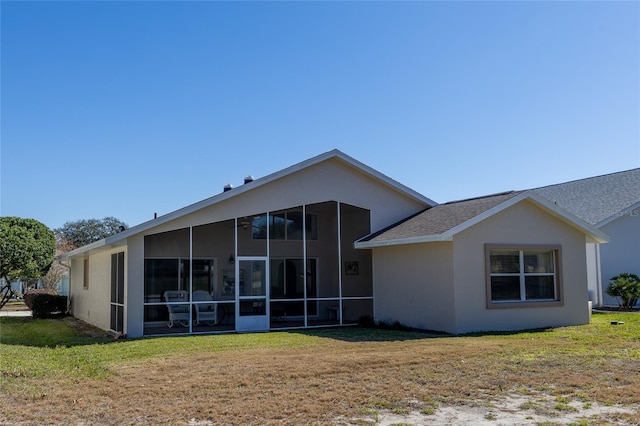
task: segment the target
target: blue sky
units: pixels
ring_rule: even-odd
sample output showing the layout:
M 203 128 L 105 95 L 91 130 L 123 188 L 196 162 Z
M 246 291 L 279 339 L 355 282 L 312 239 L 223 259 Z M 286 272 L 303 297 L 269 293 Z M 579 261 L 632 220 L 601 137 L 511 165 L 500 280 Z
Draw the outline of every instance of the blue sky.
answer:
M 1 25 L 1 215 L 36 218 L 53 229 L 73 220 L 115 216 L 132 226 L 219 193 L 225 183 L 240 184 L 247 173 L 259 178 L 335 147 L 438 202 L 555 183 L 640 167 L 640 2 L 64 2 L 0 2 Z

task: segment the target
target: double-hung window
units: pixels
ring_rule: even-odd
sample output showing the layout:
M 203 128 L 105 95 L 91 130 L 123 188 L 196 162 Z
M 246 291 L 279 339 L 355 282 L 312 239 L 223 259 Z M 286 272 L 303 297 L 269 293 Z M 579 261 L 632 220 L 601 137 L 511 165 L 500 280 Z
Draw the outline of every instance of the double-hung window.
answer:
M 486 249 L 487 275 L 487 303 L 489 307 L 506 307 L 516 305 L 522 307 L 526 305 L 535 306 L 561 303 L 561 285 L 559 277 L 559 262 L 560 248 L 556 246 L 505 246 L 487 245 Z

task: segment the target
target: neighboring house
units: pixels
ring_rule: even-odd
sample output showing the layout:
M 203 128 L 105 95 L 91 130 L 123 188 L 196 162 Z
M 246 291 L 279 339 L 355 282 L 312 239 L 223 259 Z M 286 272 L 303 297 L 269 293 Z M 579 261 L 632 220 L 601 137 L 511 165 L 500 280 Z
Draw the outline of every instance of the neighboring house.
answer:
M 532 192 L 513 193 L 441 205 L 335 149 L 257 180 L 247 179 L 243 185 L 62 255 L 59 259 L 70 265 L 70 297 L 73 316 L 97 326 L 132 336 L 266 330 L 355 324 L 363 317 L 399 321 L 409 326 L 455 333 L 588 323 L 585 241 L 604 242 L 607 236 Z
M 56 285 L 55 290 L 59 295 L 68 295 L 69 287 L 69 277 L 65 274 Z M 22 280 L 18 280 L 11 283 L 11 287 L 13 291 L 20 294 L 20 295 L 24 294 L 26 289 L 28 288 L 28 284 L 25 284 Z M 43 280 L 38 280 L 34 288 L 44 288 Z M 0 279 L 0 284 L 4 286 L 4 279 Z
M 606 245 L 589 244 L 587 248 L 590 298 L 597 305 L 617 305 L 615 298 L 607 295 L 606 290 L 612 277 L 621 273 L 633 273 L 640 276 L 640 168 L 533 189 L 541 195 L 610 236 L 610 240 Z

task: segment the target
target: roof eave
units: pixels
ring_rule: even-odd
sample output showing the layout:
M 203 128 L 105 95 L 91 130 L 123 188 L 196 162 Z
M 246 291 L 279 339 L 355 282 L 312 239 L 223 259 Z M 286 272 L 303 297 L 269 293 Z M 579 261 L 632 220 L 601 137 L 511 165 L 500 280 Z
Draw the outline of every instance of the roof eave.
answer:
M 67 260 L 80 255 L 84 255 L 87 252 L 106 246 L 106 238 L 97 241 L 93 243 L 77 248 L 66 253 L 60 255 L 55 258 L 58 261 Z
M 409 188 L 338 150 L 334 149 L 275 172 L 246 184 L 221 193 L 132 227 L 98 242 L 77 249 L 63 255 L 62 260 L 105 246 L 119 245 L 129 237 L 152 228 L 220 202 L 265 185 L 276 180 L 332 158 L 337 158 L 364 173 L 382 182 L 386 185 L 405 194 L 419 203 L 435 207 L 436 202 Z
M 587 242 L 594 243 L 605 243 L 609 241 L 609 236 L 600 230 L 532 191 L 525 191 L 462 223 L 440 234 L 436 235 L 423 236 L 381 241 L 355 242 L 355 248 L 368 248 L 399 245 L 418 243 L 441 241 L 452 241 L 455 235 L 500 212 L 526 199 L 531 200 L 553 216 L 561 220 L 570 226 L 584 233 Z
M 600 228 L 623 217 L 630 216 L 634 216 L 636 210 L 640 209 L 640 201 L 616 213 L 611 215 L 605 219 L 599 222 L 594 225 L 596 228 Z
M 443 234 L 437 234 L 435 235 L 424 236 L 416 237 L 404 238 L 380 241 L 365 241 L 355 242 L 353 246 L 357 249 L 361 249 L 392 246 L 413 244 L 448 241 L 453 240 Z

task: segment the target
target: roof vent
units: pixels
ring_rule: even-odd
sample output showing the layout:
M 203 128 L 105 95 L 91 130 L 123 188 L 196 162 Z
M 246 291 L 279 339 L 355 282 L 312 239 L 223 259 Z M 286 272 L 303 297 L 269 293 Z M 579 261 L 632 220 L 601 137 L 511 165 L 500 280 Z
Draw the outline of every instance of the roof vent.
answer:
M 233 189 L 233 185 L 229 183 L 227 184 L 223 187 L 223 192 L 227 192 Z
M 251 175 L 247 175 L 244 179 L 244 184 L 247 184 L 254 181 L 254 177 Z

